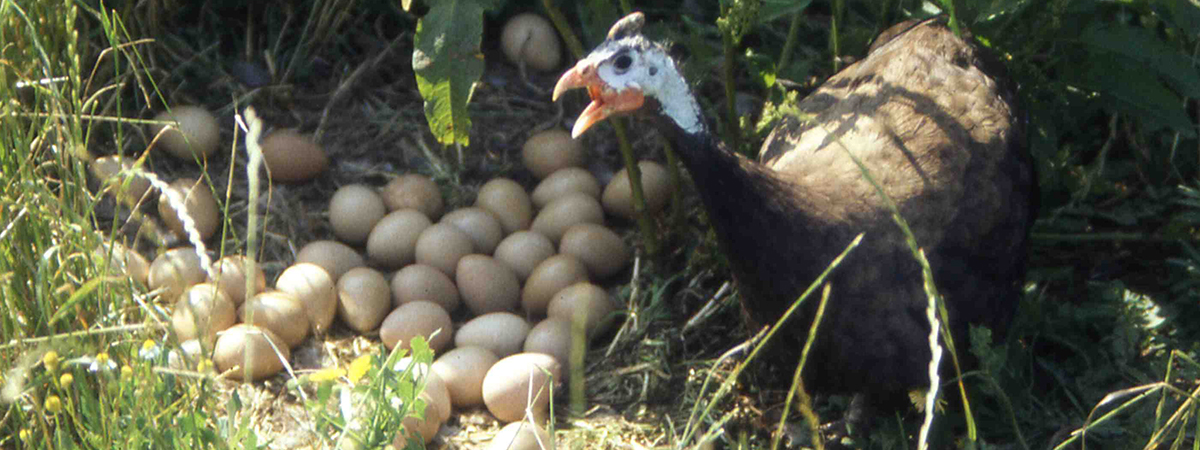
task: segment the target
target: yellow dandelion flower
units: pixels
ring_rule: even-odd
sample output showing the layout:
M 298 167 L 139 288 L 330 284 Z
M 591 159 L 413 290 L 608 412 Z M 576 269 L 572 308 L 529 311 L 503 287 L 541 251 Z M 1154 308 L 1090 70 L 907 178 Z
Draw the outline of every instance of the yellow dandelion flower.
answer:
M 309 378 L 312 382 L 320 383 L 335 380 L 340 377 L 345 375 L 345 370 L 337 367 L 332 367 L 323 369 L 311 374 Z
M 49 351 L 43 356 L 42 360 L 44 365 L 46 369 L 53 372 L 57 370 L 60 361 L 59 356 L 56 351 Z
M 371 365 L 373 357 L 370 353 L 359 357 L 352 361 L 348 372 L 348 376 L 351 382 L 352 383 L 356 383 L 365 376 Z
M 19 436 L 20 440 L 24 441 L 28 441 L 32 437 L 32 433 L 29 429 L 23 428 L 19 431 Z
M 62 403 L 60 398 L 55 395 L 51 395 L 45 400 L 44 405 L 45 410 L 52 414 L 58 414 L 62 409 Z
M 73 375 L 69 373 L 65 373 L 60 376 L 59 383 L 60 387 L 65 388 L 70 386 L 73 382 Z
M 133 378 L 134 373 L 132 368 L 128 365 L 124 365 L 121 369 L 121 375 L 122 379 L 129 380 Z

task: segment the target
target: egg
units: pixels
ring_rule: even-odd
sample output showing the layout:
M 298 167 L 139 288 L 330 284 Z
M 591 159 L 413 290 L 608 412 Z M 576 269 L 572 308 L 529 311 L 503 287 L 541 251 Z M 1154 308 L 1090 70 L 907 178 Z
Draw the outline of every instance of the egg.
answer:
M 460 298 L 458 289 L 450 277 L 438 269 L 428 265 L 420 264 L 411 264 L 396 272 L 391 280 L 391 287 L 393 306 L 398 307 L 406 303 L 420 300 L 429 301 L 437 304 L 447 311 L 452 312 L 457 309 L 460 304 Z
M 172 325 L 180 342 L 192 339 L 199 339 L 207 345 L 212 345 L 218 332 L 233 326 L 236 322 L 235 306 L 216 286 L 210 283 L 203 283 L 190 286 L 175 305 L 172 315 Z
M 387 315 L 380 327 L 380 338 L 389 350 L 399 345 L 409 350 L 410 340 L 415 336 L 421 336 L 427 340 L 430 348 L 436 352 L 440 352 L 450 343 L 454 332 L 450 316 L 441 306 L 431 302 L 418 300 L 406 303 L 400 306 Z
M 437 184 L 428 177 L 418 174 L 405 174 L 391 181 L 381 190 L 381 195 L 389 211 L 394 211 L 404 209 L 415 209 L 422 212 L 425 216 L 432 220 L 438 220 L 443 213 L 444 201 Z
M 516 421 L 504 426 L 492 439 L 486 446 L 484 450 L 542 450 L 556 448 L 549 433 L 542 428 L 542 426 L 525 421 Z
M 483 404 L 482 389 L 483 380 L 489 368 L 499 360 L 498 356 L 487 348 L 476 346 L 460 346 L 442 354 L 432 365 L 432 369 L 444 383 L 449 393 L 453 406 L 463 408 L 475 406 Z
M 149 281 L 150 263 L 138 252 L 118 242 L 107 242 L 100 245 L 93 254 L 100 261 L 106 261 L 113 273 L 129 277 L 139 284 L 146 285 Z
M 674 186 L 666 169 L 658 163 L 643 160 L 638 162 L 646 204 L 647 213 L 652 214 L 662 210 L 674 191 Z M 605 188 L 601 198 L 605 211 L 611 214 L 628 219 L 635 217 L 630 180 L 627 170 L 622 168 L 614 177 Z
M 415 251 L 415 259 L 417 263 L 428 265 L 436 268 L 449 276 L 454 277 L 456 268 L 460 259 L 465 256 L 473 253 L 474 246 L 468 235 L 452 225 L 441 223 L 430 225 L 423 231 L 417 241 Z
M 586 163 L 586 154 L 581 141 L 572 138 L 569 132 L 565 130 L 554 128 L 530 136 L 522 147 L 522 157 L 524 165 L 536 178 L 541 179 L 545 178 L 556 171 L 569 167 L 583 167 Z
M 327 240 L 318 240 L 306 244 L 297 254 L 295 263 L 312 263 L 324 268 L 335 283 L 343 274 L 352 269 L 366 265 L 363 257 L 352 248 L 339 242 Z
M 442 217 L 441 222 L 451 224 L 468 235 L 472 242 L 476 253 L 491 255 L 504 235 L 500 223 L 493 214 L 486 210 L 476 207 L 468 207 L 455 210 Z
M 248 381 L 259 380 L 275 375 L 284 368 L 283 361 L 290 359 L 290 348 L 276 335 L 267 329 L 247 324 L 237 324 L 224 331 L 218 338 L 214 347 L 213 360 L 219 371 L 223 373 L 228 372 L 228 377 L 235 380 L 244 380 Z
M 522 13 L 511 18 L 504 26 L 501 37 L 501 49 L 511 63 L 518 65 L 525 65 L 532 69 L 539 71 L 549 71 L 557 68 L 561 60 L 561 49 L 556 32 L 553 27 L 547 20 L 536 14 L 530 13 Z
M 275 289 L 294 295 L 303 307 L 314 334 L 322 335 L 328 330 L 335 316 L 339 302 L 335 283 L 333 279 L 325 269 L 315 264 L 309 263 L 297 263 L 285 269 L 278 277 L 275 282 Z
M 213 282 L 225 293 L 235 306 L 241 305 L 246 297 L 246 266 L 250 259 L 242 255 L 229 255 L 213 263 L 211 272 L 213 277 L 208 281 Z M 255 293 L 263 291 L 266 286 L 265 275 L 260 266 L 256 264 L 255 268 L 254 285 Z
M 411 448 L 407 445 L 410 435 L 424 444 L 429 444 L 436 436 L 444 421 L 438 419 L 439 414 L 439 405 L 429 394 L 422 392 L 417 397 L 425 403 L 424 418 L 419 418 L 414 415 L 409 415 L 402 420 L 401 427 L 397 432 L 392 444 L 392 448 L 399 449 Z M 397 407 L 403 406 L 403 402 L 398 402 Z
M 538 233 L 530 231 L 519 231 L 510 235 L 500 242 L 494 253 L 494 258 L 514 271 L 521 282 L 525 282 L 534 269 L 541 263 L 556 253 L 553 243 L 546 237 Z
M 529 314 L 537 316 L 545 314 L 547 308 L 554 295 L 563 289 L 576 283 L 590 280 L 586 266 L 576 257 L 569 255 L 558 254 L 547 259 L 538 265 L 527 280 L 521 295 L 521 306 Z
M 575 224 L 566 230 L 559 244 L 559 253 L 572 255 L 580 259 L 584 263 L 593 279 L 604 279 L 616 274 L 628 264 L 632 256 L 630 249 L 617 234 L 604 226 L 588 223 Z
M 540 322 L 532 328 L 526 337 L 523 346 L 523 352 L 530 353 L 542 353 L 550 355 L 565 365 L 570 365 L 571 342 L 571 321 L 562 317 L 550 316 Z
M 367 241 L 367 254 L 369 259 L 387 268 L 399 268 L 415 262 L 417 240 L 425 230 L 433 224 L 424 213 L 414 209 L 401 209 L 388 214 L 379 221 L 371 231 Z
M 608 294 L 603 288 L 587 282 L 580 282 L 563 289 L 554 295 L 547 308 L 547 316 L 552 317 L 559 317 L 570 320 L 582 318 L 586 319 L 586 332 L 590 338 L 606 331 L 612 322 L 610 315 L 616 309 Z
M 372 188 L 359 184 L 352 184 L 340 187 L 332 197 L 329 204 L 329 212 L 330 222 L 335 235 L 342 241 L 351 244 L 362 244 L 366 242 L 369 235 L 375 226 L 386 214 L 387 210 L 380 195 Z
M 182 201 L 183 210 L 190 217 L 201 240 L 206 240 L 214 234 L 220 224 L 220 216 L 217 204 L 208 186 L 191 178 L 182 178 L 170 183 L 168 188 L 173 194 L 162 193 L 159 198 L 158 209 L 160 217 L 169 229 L 181 236 L 186 236 L 178 204 L 171 201 L 171 196 Z
M 167 355 L 167 367 L 177 370 L 191 370 L 195 369 L 197 364 L 205 357 L 203 348 L 198 339 L 189 339 L 180 343 L 178 348 L 170 350 Z
M 430 395 L 432 400 L 438 405 L 437 416 L 443 422 L 449 419 L 451 411 L 450 395 L 445 383 L 432 369 L 431 364 L 419 363 L 414 365 L 413 357 L 403 357 L 393 367 L 394 372 L 405 372 L 412 366 L 411 374 L 416 382 L 425 384 L 422 392 Z
M 462 300 L 473 313 L 480 314 L 514 309 L 518 303 L 521 291 L 520 282 L 514 272 L 505 265 L 486 255 L 471 254 L 459 259 L 455 274 L 456 281 Z
M 171 155 L 179 159 L 190 162 L 198 159 L 202 160 L 216 152 L 220 138 L 218 121 L 206 108 L 195 106 L 177 106 L 168 111 L 162 112 L 155 116 L 154 121 L 173 122 L 169 124 L 155 124 L 151 126 L 151 134 L 156 140 L 153 147 L 164 149 Z
M 279 129 L 266 136 L 260 143 L 264 163 L 272 180 L 287 182 L 295 182 L 304 181 L 314 178 L 327 168 L 329 161 L 322 148 L 313 140 L 312 136 L 300 133 L 291 129 Z
M 189 286 L 202 282 L 207 278 L 207 274 L 202 268 L 199 256 L 193 248 L 189 247 L 170 249 L 154 259 L 149 268 L 147 277 L 148 286 L 152 291 L 161 289 L 160 298 L 166 299 L 170 302 L 175 302 Z
M 509 312 L 494 312 L 477 316 L 461 326 L 456 333 L 454 341 L 456 347 L 474 346 L 486 348 L 501 358 L 521 351 L 523 343 L 530 329 L 530 325 L 524 318 Z
M 111 155 L 97 158 L 90 163 L 89 170 L 95 177 L 103 183 L 111 183 L 113 191 L 122 201 L 136 202 L 144 198 L 151 186 L 148 178 L 135 169 L 135 159 L 116 155 Z M 123 170 L 129 178 L 119 178 Z
M 582 193 L 569 193 L 552 201 L 540 210 L 533 222 L 530 229 L 543 235 L 550 239 L 553 243 L 557 244 L 567 229 L 576 224 L 583 223 L 604 224 L 604 212 L 599 202 L 594 198 Z
M 495 178 L 484 184 L 478 192 L 475 205 L 489 211 L 499 220 L 506 235 L 521 230 L 529 228 L 533 215 L 533 210 L 530 198 L 521 185 L 510 179 L 502 178 Z
M 601 194 L 601 187 L 595 176 L 585 169 L 577 167 L 566 167 L 553 172 L 536 186 L 531 195 L 532 203 L 538 208 L 543 208 L 553 200 L 571 193 L 581 193 L 599 199 Z
M 257 325 L 270 330 L 280 337 L 289 348 L 299 345 L 309 333 L 311 327 L 305 310 L 299 299 L 293 294 L 280 291 L 270 291 L 260 293 L 247 300 L 237 312 L 242 323 Z
M 485 376 L 482 388 L 484 402 L 488 410 L 501 422 L 514 422 L 524 418 L 527 409 L 532 413 L 534 422 L 540 423 L 545 421 L 552 394 L 551 389 L 553 385 L 560 383 L 562 373 L 561 364 L 551 356 L 539 353 L 520 353 L 503 358 L 491 367 Z
M 378 328 L 391 306 L 390 291 L 387 281 L 382 274 L 373 269 L 362 267 L 350 270 L 337 281 L 338 302 L 338 316 L 351 328 L 360 333 L 364 333 Z

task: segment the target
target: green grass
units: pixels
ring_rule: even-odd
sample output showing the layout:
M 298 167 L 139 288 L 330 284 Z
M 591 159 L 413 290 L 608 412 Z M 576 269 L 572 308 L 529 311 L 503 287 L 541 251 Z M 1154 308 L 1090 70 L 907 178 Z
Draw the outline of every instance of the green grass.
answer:
M 344 150 L 340 157 L 366 168 L 333 176 L 338 181 L 379 176 L 405 164 L 403 148 L 424 148 L 419 100 L 399 73 L 386 84 L 360 85 L 409 62 L 388 60 L 411 50 L 402 40 L 382 39 L 390 54 L 353 40 L 374 33 L 375 5 L 344 5 L 314 0 L 244 27 L 222 27 L 218 10 L 198 8 L 198 23 L 176 29 L 163 1 L 104 12 L 73 2 L 0 2 L 0 402 L 0 448 L 259 448 L 280 436 L 261 429 L 262 410 L 269 405 L 292 406 L 318 448 L 377 448 L 389 443 L 407 410 L 392 407 L 393 396 L 412 406 L 420 387 L 410 374 L 397 374 L 376 341 L 366 347 L 367 358 L 269 383 L 238 386 L 220 379 L 206 363 L 172 368 L 167 355 L 177 347 L 167 326 L 171 305 L 109 265 L 104 245 L 116 236 L 136 248 L 161 244 L 155 233 L 138 228 L 140 210 L 114 200 L 115 183 L 99 188 L 88 176 L 87 162 L 97 154 L 142 154 L 146 112 L 186 99 L 232 116 L 251 103 L 275 126 L 307 125 Z M 982 363 L 963 377 L 979 432 L 978 448 L 1183 448 L 1196 446 L 1200 294 L 1200 254 L 1195 250 L 1200 224 L 1195 128 L 1164 127 L 1157 118 L 1138 116 L 1145 104 L 1108 104 L 1097 80 L 1073 78 L 1070 67 L 1094 67 L 1086 52 L 1059 35 L 1114 16 L 1151 29 L 1164 45 L 1194 59 L 1195 39 L 1161 23 L 1187 14 L 1166 15 L 1145 1 L 1116 5 L 1080 2 L 1077 9 L 1029 7 L 1001 25 L 991 25 L 1030 101 L 1035 156 L 1042 176 L 1043 206 L 1032 244 L 1030 282 L 1008 339 L 994 344 L 982 334 L 956 346 Z M 729 342 L 711 343 L 698 336 L 749 332 L 724 324 L 737 320 L 736 306 L 719 300 L 716 317 L 692 329 L 679 325 L 728 278 L 695 204 L 680 203 L 679 213 L 656 224 L 666 255 L 645 259 L 619 295 L 631 306 L 619 335 L 588 354 L 587 402 L 611 409 L 618 420 L 591 415 L 558 424 L 566 448 L 697 445 L 687 437 L 706 434 L 730 447 L 770 448 L 773 437 L 752 424 L 766 416 L 757 407 L 779 408 L 781 394 L 757 387 L 758 373 L 744 373 L 719 359 Z M 250 210 L 242 156 L 229 152 L 234 168 L 200 169 L 147 156 L 138 166 L 165 178 L 202 171 L 225 209 L 227 234 L 210 245 L 218 254 L 252 253 L 268 268 L 286 259 L 288 248 L 329 230 L 302 224 L 314 215 L 303 204 L 324 202 L 332 183 L 284 188 L 264 210 L 266 233 L 247 233 Z M 480 92 L 471 110 L 486 146 L 506 148 L 520 135 L 504 117 L 533 121 L 553 115 L 505 98 L 514 94 L 494 87 Z M 446 157 L 433 168 L 454 202 L 469 198 L 490 157 L 477 152 L 463 166 Z M 886 13 L 848 1 L 838 52 L 850 54 Z M 236 89 L 223 61 L 261 58 L 271 62 L 271 88 Z M 886 420 L 869 443 L 874 448 L 904 448 L 916 436 L 915 420 Z M 961 442 L 962 412 L 951 409 L 937 416 L 933 442 Z M 713 27 L 673 32 L 698 55 L 724 56 L 698 46 L 720 44 Z M 748 45 L 767 49 L 792 35 L 792 24 L 780 21 L 758 29 Z M 344 61 L 353 77 L 323 81 L 318 61 Z M 803 43 L 829 32 L 808 21 L 799 26 Z M 343 118 L 329 111 L 380 110 L 387 117 Z M 719 89 L 701 85 L 706 104 L 721 104 Z M 814 412 L 827 419 L 837 415 L 837 399 Z M 1183 115 L 1195 120 L 1195 98 L 1184 95 Z M 802 55 L 823 55 L 828 49 L 801 43 Z M 738 395 L 712 389 L 715 383 L 739 384 Z M 514 165 L 503 157 L 490 170 L 506 173 Z M 820 73 L 828 60 L 802 65 L 797 66 Z M 741 78 L 728 85 L 750 90 L 755 82 Z M 212 43 L 239 42 L 234 51 Z M 786 75 L 804 79 L 794 66 Z

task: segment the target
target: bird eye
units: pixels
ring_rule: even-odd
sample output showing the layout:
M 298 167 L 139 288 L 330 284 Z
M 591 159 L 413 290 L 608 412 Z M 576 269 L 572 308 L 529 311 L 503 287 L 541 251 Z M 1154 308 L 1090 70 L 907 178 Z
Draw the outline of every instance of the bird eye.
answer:
M 629 69 L 633 62 L 631 57 L 627 55 L 623 54 L 616 58 L 614 63 L 615 67 L 618 71 L 625 71 Z

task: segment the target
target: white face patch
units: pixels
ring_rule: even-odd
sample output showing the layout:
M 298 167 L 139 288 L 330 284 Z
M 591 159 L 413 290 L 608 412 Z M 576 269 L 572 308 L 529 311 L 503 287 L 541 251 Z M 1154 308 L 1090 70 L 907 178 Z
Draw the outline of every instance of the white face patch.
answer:
M 641 36 L 623 38 L 609 45 L 611 49 L 603 53 L 595 52 L 588 57 L 600 60 L 596 70 L 597 76 L 611 89 L 617 92 L 632 88 L 641 90 L 644 96 L 654 98 L 662 107 L 662 113 L 669 117 L 685 131 L 691 133 L 706 131 L 699 106 L 674 62 L 659 45 L 645 45 Z

